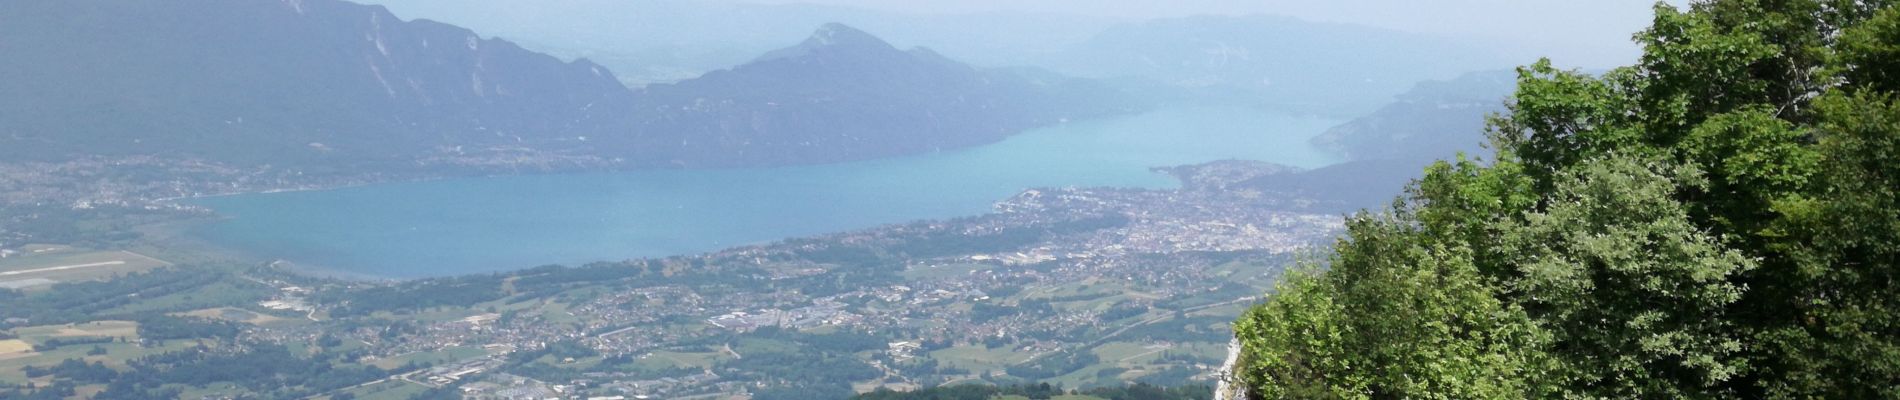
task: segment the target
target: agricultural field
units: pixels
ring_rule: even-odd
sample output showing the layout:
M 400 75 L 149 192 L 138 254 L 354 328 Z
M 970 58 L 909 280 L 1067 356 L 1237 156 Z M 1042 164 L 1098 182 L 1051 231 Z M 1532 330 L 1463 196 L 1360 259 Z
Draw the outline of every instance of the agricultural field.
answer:
M 163 312 L 173 310 L 187 310 L 206 307 L 226 307 L 249 304 L 260 298 L 266 297 L 271 293 L 268 288 L 237 280 L 224 280 L 211 283 L 185 291 L 153 297 L 114 308 L 101 311 L 101 313 L 120 314 L 155 312 Z
M 32 352 L 32 344 L 22 340 L 13 339 L 7 340 L 0 340 L 0 360 L 22 356 Z
M 177 315 L 222 320 L 257 325 L 262 325 L 280 323 L 291 320 L 285 318 L 233 307 L 218 307 L 185 312 Z
M 418 384 L 399 380 L 391 380 L 359 387 L 344 391 L 361 400 L 404 400 L 427 391 L 429 388 Z M 335 397 L 321 397 L 327 400 Z
M 78 359 L 88 362 L 99 362 L 111 367 L 122 367 L 125 361 L 150 355 L 182 350 L 198 345 L 199 341 L 181 340 L 140 344 L 137 323 L 122 321 L 96 321 L 86 323 L 39 326 L 18 328 L 10 331 L 20 339 L 0 341 L 0 384 L 19 384 L 28 381 L 22 370 L 26 366 L 49 367 L 67 359 Z M 99 342 L 58 345 L 62 341 L 72 343 L 96 338 Z M 50 344 L 57 345 L 52 348 L 34 348 Z
M 50 338 L 85 337 L 94 336 L 120 338 L 131 340 L 137 338 L 137 324 L 129 321 L 93 321 L 88 323 L 39 326 L 18 328 L 12 331 L 23 339 L 31 341 L 43 341 Z
M 674 368 L 693 368 L 710 369 L 719 361 L 733 359 L 731 355 L 722 351 L 714 352 L 695 352 L 691 353 L 668 351 L 657 351 L 639 359 L 634 363 L 634 367 L 649 369 Z
M 413 353 L 398 356 L 379 359 L 369 364 L 386 369 L 394 369 L 411 362 L 435 364 L 444 364 L 491 355 L 491 353 L 478 346 L 463 346 L 461 347 L 453 347 L 437 351 Z
M 986 375 L 991 372 L 999 372 L 1009 366 L 1029 358 L 1029 354 L 1013 351 L 1008 348 L 986 348 L 980 345 L 961 345 L 930 352 L 928 356 L 946 365 L 969 370 L 974 373 Z

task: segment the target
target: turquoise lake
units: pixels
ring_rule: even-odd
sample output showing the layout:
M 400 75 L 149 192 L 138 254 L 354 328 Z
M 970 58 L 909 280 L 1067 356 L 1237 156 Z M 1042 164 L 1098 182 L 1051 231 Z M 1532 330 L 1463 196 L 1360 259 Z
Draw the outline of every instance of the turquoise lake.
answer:
M 342 274 L 386 278 L 409 278 L 499 271 L 537 266 L 684 254 L 923 219 L 976 215 L 989 211 L 993 203 L 1028 188 L 1069 186 L 1172 187 L 1175 180 L 1148 168 L 1230 159 L 1254 159 L 1305 167 L 1325 166 L 1337 160 L 1307 144 L 1307 140 L 1341 121 L 1233 108 L 1178 108 L 1125 117 L 1072 123 L 1033 131 L 987 146 L 891 159 L 815 166 L 710 170 L 671 170 L 489 177 L 383 184 L 330 190 L 208 197 L 188 201 L 211 208 L 228 218 L 194 227 L 190 234 L 225 248 L 261 258 L 286 260 L 308 268 Z

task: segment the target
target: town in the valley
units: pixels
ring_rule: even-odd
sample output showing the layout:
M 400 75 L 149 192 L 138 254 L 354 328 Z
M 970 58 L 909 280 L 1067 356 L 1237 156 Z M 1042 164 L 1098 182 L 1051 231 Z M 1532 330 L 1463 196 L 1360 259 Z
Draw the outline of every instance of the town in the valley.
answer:
M 219 354 L 262 345 L 320 358 L 332 368 L 357 368 L 355 379 L 280 389 L 318 398 L 398 398 L 436 391 L 485 398 L 736 398 L 772 390 L 808 390 L 824 382 L 850 382 L 854 392 L 882 387 L 901 390 L 963 382 L 1053 382 L 1076 388 L 1133 381 L 1175 386 L 1211 380 L 1226 352 L 1231 321 L 1341 228 L 1341 216 L 1298 196 L 1253 188 L 1246 181 L 1288 170 L 1271 164 L 1231 161 L 1158 170 L 1183 180 L 1178 189 L 1054 188 L 1028 190 L 997 202 L 992 213 L 974 217 L 910 223 L 677 257 L 536 268 L 504 274 L 395 281 L 328 279 L 299 274 L 285 261 L 229 266 L 173 265 L 172 261 L 98 266 L 126 274 L 121 278 L 82 275 L 85 268 L 25 273 L 0 280 L 24 292 L 89 285 L 140 292 L 144 298 L 88 311 L 93 315 L 159 311 L 189 323 L 226 325 L 237 329 L 222 337 L 158 341 L 139 337 L 140 330 L 51 329 L 76 336 L 114 338 L 115 342 L 46 346 L 48 327 L 140 323 L 69 318 L 45 320 L 24 309 L 6 321 L 10 337 L 40 346 L 0 356 L 0 366 L 26 371 L 0 377 L 0 382 L 17 385 L 47 383 L 37 371 L 58 366 L 68 352 L 107 365 L 136 365 L 155 353 L 199 352 L 213 361 Z M 82 247 L 38 247 L 32 255 L 13 248 L 5 263 L 89 253 Z M 204 398 L 239 397 L 254 391 L 241 385 L 213 386 L 184 394 Z M 144 210 L 192 215 L 199 211 L 161 201 L 124 201 Z M 164 291 L 113 285 L 162 280 Z

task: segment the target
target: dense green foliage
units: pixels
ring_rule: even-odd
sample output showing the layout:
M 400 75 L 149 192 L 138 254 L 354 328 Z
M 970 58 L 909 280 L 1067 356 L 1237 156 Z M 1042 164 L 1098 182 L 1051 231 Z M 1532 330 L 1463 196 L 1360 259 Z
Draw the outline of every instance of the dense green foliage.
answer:
M 1592 76 L 1539 63 L 1519 69 L 1519 87 L 1507 114 L 1491 119 L 1493 158 L 1438 162 L 1387 212 L 1353 216 L 1325 271 L 1295 277 L 1235 324 L 1244 349 L 1237 374 L 1261 398 L 1900 398 L 1900 150 L 1900 9 L 1885 1 L 1721 0 L 1695 2 L 1686 11 L 1659 5 L 1653 26 L 1636 36 L 1646 50 L 1640 64 Z
M 120 340 L 119 338 L 108 336 L 78 336 L 74 337 L 60 337 L 48 338 L 33 346 L 34 351 L 49 351 L 60 348 L 69 346 L 86 345 L 92 345 L 110 343 Z

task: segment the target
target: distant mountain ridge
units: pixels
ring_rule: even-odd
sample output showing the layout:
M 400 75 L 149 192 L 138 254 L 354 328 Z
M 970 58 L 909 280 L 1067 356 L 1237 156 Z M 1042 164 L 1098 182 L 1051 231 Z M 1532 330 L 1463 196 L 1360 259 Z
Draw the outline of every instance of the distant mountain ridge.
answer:
M 1505 103 L 1516 88 L 1516 74 L 1511 71 L 1489 71 L 1466 74 L 1451 80 L 1422 82 L 1375 112 L 1330 129 L 1311 140 L 1314 145 L 1333 151 L 1353 160 L 1414 158 L 1437 159 L 1449 158 L 1460 152 L 1478 155 L 1484 140 L 1485 115 L 1505 111 Z
M 675 84 L 630 90 L 606 68 L 584 59 L 567 62 L 462 28 L 426 20 L 401 21 L 384 8 L 333 0 L 185 0 L 160 2 L 23 0 L 0 3 L 0 76 L 0 107 L 0 160 L 61 160 L 80 155 L 157 155 L 244 164 L 300 165 L 342 169 L 466 163 L 531 164 L 560 160 L 626 167 L 708 167 L 794 165 L 864 159 L 983 144 L 1035 126 L 1138 109 L 1112 89 L 1070 79 L 973 68 L 925 50 L 900 51 L 864 32 L 841 25 L 826 25 L 804 43 L 760 57 L 755 62 Z
M 1314 145 L 1344 155 L 1347 162 L 1295 173 L 1275 174 L 1249 179 L 1239 185 L 1257 189 L 1301 194 L 1313 198 L 1334 211 L 1350 212 L 1386 206 L 1408 182 L 1423 176 L 1424 168 L 1436 160 L 1451 159 L 1461 152 L 1473 156 L 1484 155 L 1486 114 L 1505 111 L 1506 103 L 1516 88 L 1516 74 L 1510 70 L 1468 73 L 1453 80 L 1422 82 L 1375 112 L 1332 128 L 1311 140 Z
M 824 25 L 802 43 L 767 53 L 753 62 L 679 83 L 650 85 L 637 92 L 637 129 L 667 143 L 680 142 L 668 159 L 682 166 L 743 166 L 780 164 L 797 160 L 844 161 L 972 146 L 996 141 L 1027 128 L 1142 109 L 1144 105 L 1126 99 L 1108 86 L 1027 70 L 981 69 L 951 60 L 923 47 L 903 51 L 863 31 L 836 23 Z
M 586 57 L 613 68 L 620 78 L 638 86 L 655 83 L 675 82 L 752 61 L 760 54 L 783 47 L 788 39 L 808 34 L 812 27 L 835 22 L 877 33 L 879 37 L 903 47 L 926 46 L 955 59 L 981 66 L 1035 65 L 1033 55 L 1046 53 L 1082 40 L 1117 22 L 1108 18 L 1053 14 L 989 13 L 974 15 L 934 14 L 906 14 L 845 6 L 805 3 L 764 4 L 759 2 L 680 0 L 362 0 L 369 3 L 386 5 L 400 17 L 435 19 L 533 44 L 529 47 L 563 57 Z
M 472 31 L 426 20 L 401 21 L 380 7 L 328 0 L 22 1 L 0 2 L 0 46 L 9 55 L 0 59 L 0 107 L 10 112 L 0 119 L 0 158 L 48 159 L 78 154 L 150 154 L 199 157 L 249 163 L 340 162 L 407 157 L 454 147 L 533 146 L 551 149 L 572 148 L 571 138 L 612 133 L 631 94 L 604 68 L 583 60 L 570 63 L 523 49 L 505 40 L 481 38 Z
M 1514 65 L 1494 50 L 1443 38 L 1353 25 L 1307 21 L 1289 17 L 1264 15 L 1240 16 L 1207 16 L 1159 19 L 1119 25 L 1037 63 L 1062 72 L 1090 78 L 1143 78 L 1178 88 L 1233 92 L 1281 107 L 1335 115 L 1355 115 L 1372 110 L 1419 81 L 1450 78 L 1469 71 L 1494 69 Z
M 1112 80 L 1119 86 L 1148 98 L 1195 104 L 1269 106 L 1283 111 L 1352 118 L 1372 111 L 1421 80 L 1453 78 L 1464 72 L 1507 68 L 1533 60 L 1534 55 L 1491 40 L 1469 37 L 1441 37 L 1353 24 L 1317 22 L 1276 15 L 1207 15 L 1147 20 L 1013 12 L 970 14 L 910 14 L 842 6 L 799 3 L 774 4 L 685 0 L 543 0 L 532 2 L 505 0 L 363 0 L 386 5 L 402 16 L 435 18 L 534 42 L 534 47 L 567 57 L 588 57 L 615 68 L 622 78 L 640 84 L 676 81 L 748 61 L 788 37 L 825 22 L 842 22 L 871 31 L 899 46 L 927 46 L 953 58 L 982 66 L 1030 65 L 1075 77 Z M 620 37 L 651 38 L 630 41 Z

